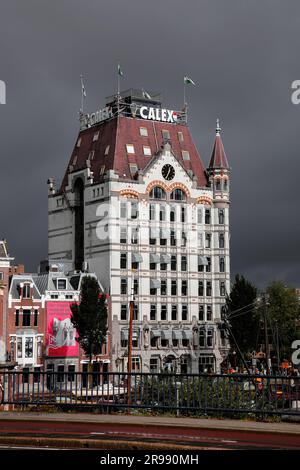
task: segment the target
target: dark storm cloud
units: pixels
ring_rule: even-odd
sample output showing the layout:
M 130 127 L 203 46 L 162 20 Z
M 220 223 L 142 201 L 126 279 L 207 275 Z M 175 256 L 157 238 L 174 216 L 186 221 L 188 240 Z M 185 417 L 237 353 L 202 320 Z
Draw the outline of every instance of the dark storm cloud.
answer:
M 29 269 L 36 269 L 39 260 L 47 256 L 47 177 L 53 176 L 60 181 L 67 164 L 78 130 L 77 114 L 80 103 L 80 74 L 84 73 L 87 92 L 87 108 L 92 111 L 103 105 L 105 97 L 115 92 L 116 64 L 119 59 L 124 69 L 123 88 L 143 86 L 147 90 L 162 91 L 165 104 L 178 109 L 182 106 L 182 76 L 187 73 L 198 85 L 188 89 L 190 127 L 204 163 L 208 163 L 213 143 L 215 120 L 219 115 L 223 129 L 223 140 L 232 171 L 231 239 L 232 257 L 232 273 L 241 272 L 261 286 L 275 278 L 300 286 L 298 245 L 300 224 L 298 213 L 299 185 L 299 140 L 300 108 L 290 103 L 290 86 L 292 81 L 300 78 L 298 54 L 300 17 L 299 1 L 259 0 L 185 0 L 143 1 L 139 0 L 81 1 L 2 0 L 0 22 L 0 78 L 7 83 L 7 105 L 0 105 L 1 153 L 0 180 L 1 184 L 0 235 L 8 239 L 11 253 Z

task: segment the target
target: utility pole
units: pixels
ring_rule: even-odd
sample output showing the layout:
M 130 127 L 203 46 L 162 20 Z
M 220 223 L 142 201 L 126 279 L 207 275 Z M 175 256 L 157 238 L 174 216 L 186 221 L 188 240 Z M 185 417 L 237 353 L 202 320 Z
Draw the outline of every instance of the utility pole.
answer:
M 267 313 L 267 297 L 265 292 L 263 295 L 263 310 L 264 322 L 265 342 L 266 362 L 266 367 L 267 365 L 266 372 L 267 370 L 267 375 L 270 375 L 270 369 L 269 365 L 270 361 L 269 340 L 268 335 Z

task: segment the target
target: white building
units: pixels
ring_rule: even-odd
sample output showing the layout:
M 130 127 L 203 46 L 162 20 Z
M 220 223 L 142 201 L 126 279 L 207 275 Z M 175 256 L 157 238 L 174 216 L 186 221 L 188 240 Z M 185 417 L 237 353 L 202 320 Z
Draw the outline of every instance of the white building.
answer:
M 56 189 L 54 181 L 49 179 L 49 259 L 96 273 L 102 285 L 110 296 L 109 328 L 111 344 L 111 370 L 127 371 L 129 304 L 132 282 L 135 295 L 135 315 L 133 341 L 133 371 L 154 372 L 166 369 L 195 373 L 206 370 L 218 371 L 229 349 L 225 334 L 220 328 L 221 311 L 230 288 L 229 225 L 229 168 L 221 139 L 219 123 L 217 127 L 215 142 L 209 167 L 205 169 L 190 134 L 185 114 L 162 108 L 160 101 L 151 98 L 138 90 L 130 90 L 108 100 L 105 109 L 89 116 L 82 116 L 81 127 L 68 167 L 60 188 Z

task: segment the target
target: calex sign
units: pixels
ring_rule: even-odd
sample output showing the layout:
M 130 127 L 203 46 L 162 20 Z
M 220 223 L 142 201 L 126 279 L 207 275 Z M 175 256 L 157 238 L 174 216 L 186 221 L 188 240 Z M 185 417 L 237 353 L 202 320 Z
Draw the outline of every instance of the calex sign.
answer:
M 107 106 L 107 107 L 90 114 L 86 114 L 82 115 L 80 120 L 81 122 L 81 127 L 90 127 L 94 125 L 95 124 L 110 118 L 114 116 L 113 115 L 112 108 Z
M 171 110 L 156 108 L 149 108 L 143 105 L 140 109 L 140 115 L 143 119 L 154 120 L 158 121 L 174 123 L 177 122 L 177 114 L 175 111 Z

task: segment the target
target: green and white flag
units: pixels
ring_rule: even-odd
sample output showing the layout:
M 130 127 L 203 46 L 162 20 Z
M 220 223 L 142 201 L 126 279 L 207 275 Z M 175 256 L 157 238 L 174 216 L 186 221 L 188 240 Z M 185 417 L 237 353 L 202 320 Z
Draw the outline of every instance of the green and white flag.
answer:
M 184 83 L 187 84 L 191 84 L 195 86 L 195 82 L 190 78 L 188 76 L 184 76 Z
M 118 64 L 118 75 L 122 77 L 123 76 L 123 72 L 121 68 L 120 64 Z

